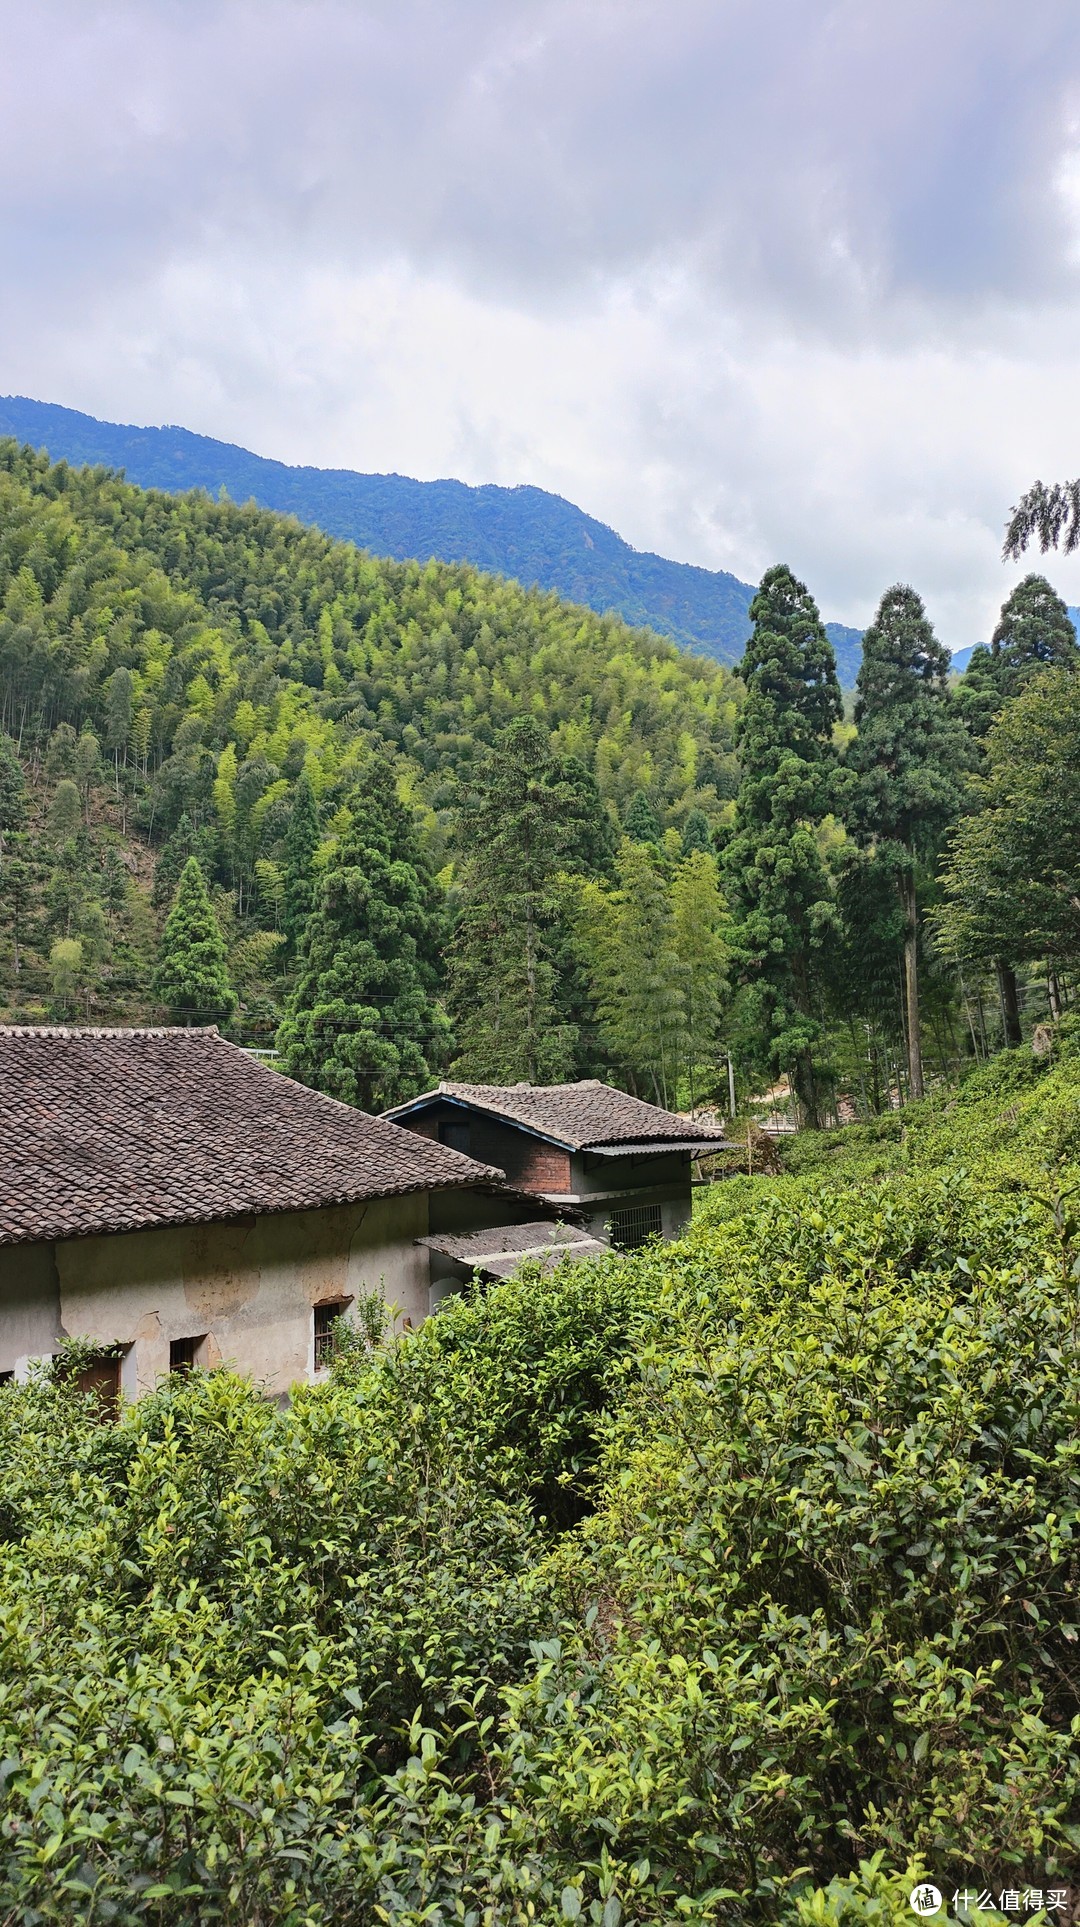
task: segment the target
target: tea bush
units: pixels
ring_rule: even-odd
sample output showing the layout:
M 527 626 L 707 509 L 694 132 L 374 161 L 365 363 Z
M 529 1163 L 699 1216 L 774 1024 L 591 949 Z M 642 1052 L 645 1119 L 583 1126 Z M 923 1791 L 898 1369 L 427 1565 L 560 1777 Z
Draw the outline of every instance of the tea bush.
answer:
M 1049 1068 L 1013 1054 L 899 1118 L 791 1146 L 784 1176 L 728 1179 L 705 1195 L 685 1241 L 476 1292 L 393 1344 L 345 1346 L 326 1385 L 300 1390 L 284 1411 L 226 1372 L 174 1380 L 106 1426 L 63 1376 L 0 1392 L 0 1922 L 288 1927 L 525 1927 L 525 1923 L 898 1923 L 916 1876 L 974 1889 L 1065 1883 L 1080 1849 L 1080 1656 L 1076 1545 L 1080 1507 L 1080 1064 L 1065 1050 Z

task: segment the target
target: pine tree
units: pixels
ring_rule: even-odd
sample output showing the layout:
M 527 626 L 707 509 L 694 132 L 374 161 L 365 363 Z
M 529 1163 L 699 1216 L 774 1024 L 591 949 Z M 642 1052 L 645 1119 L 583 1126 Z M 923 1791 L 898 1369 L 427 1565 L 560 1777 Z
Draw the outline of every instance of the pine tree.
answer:
M 963 961 L 988 961 L 1004 952 L 1019 961 L 1075 962 L 1080 955 L 1080 713 L 1074 675 L 1060 666 L 1030 679 L 1019 695 L 1005 706 L 987 741 L 987 774 L 978 783 L 983 809 L 964 818 L 955 832 L 942 877 L 947 903 L 934 913 L 934 924 L 949 954 Z
M 191 856 L 185 865 L 162 935 L 154 981 L 155 992 L 173 1020 L 187 1025 L 228 1021 L 236 1007 L 237 999 L 229 978 L 227 950 L 199 863 Z
M 714 849 L 713 839 L 708 818 L 700 808 L 694 808 L 687 815 L 682 834 L 682 849 L 684 857 L 696 852 L 713 853 Z
M 3 865 L 5 853 L 5 836 L 18 833 L 25 818 L 26 807 L 25 780 L 13 741 L 5 734 L 0 734 L 0 870 Z
M 363 772 L 350 799 L 351 822 L 326 870 L 307 924 L 301 974 L 277 1037 L 282 1069 L 312 1087 L 373 1112 L 405 1100 L 427 1086 L 449 1050 L 449 1026 L 436 1001 L 442 931 L 442 908 L 438 891 L 422 853 L 414 817 L 396 796 L 393 769 L 379 761 Z
M 457 1074 L 483 1082 L 558 1082 L 572 1069 L 576 1034 L 559 1005 L 556 962 L 561 938 L 556 880 L 566 842 L 558 790 L 559 768 L 546 733 L 535 719 L 527 715 L 511 722 L 479 765 L 459 812 L 455 841 L 462 861 L 460 910 L 450 956 L 449 1000 L 460 1052 L 454 1067 Z
M 1017 693 L 1030 674 L 1049 666 L 1061 666 L 1075 671 L 1080 665 L 1076 633 L 1064 602 L 1044 576 L 1033 573 L 1025 577 L 1013 590 L 1003 605 L 991 642 L 991 653 L 1001 673 L 1001 691 L 1005 699 Z
M 614 860 L 619 840 L 616 828 L 608 812 L 593 774 L 578 757 L 568 756 L 554 761 L 551 780 L 557 797 L 561 839 L 559 855 L 564 868 L 576 874 L 612 878 L 614 874 Z
M 820 1124 L 821 1106 L 814 1055 L 821 1033 L 815 973 L 819 944 L 831 917 L 831 883 L 813 826 L 833 808 L 836 796 L 836 762 L 831 732 L 843 713 L 834 654 L 812 596 L 785 565 L 768 570 L 750 607 L 753 629 L 740 670 L 748 691 L 737 729 L 743 773 L 737 798 L 734 830 L 722 859 L 725 891 L 733 913 L 732 946 L 742 974 L 744 1035 L 755 1039 L 759 1068 L 790 1071 L 805 1121 Z
M 638 842 L 658 844 L 662 833 L 660 823 L 644 791 L 639 789 L 634 794 L 624 814 L 623 825 L 626 836 Z
M 283 901 L 283 928 L 290 952 L 295 956 L 301 948 L 306 925 L 313 906 L 315 881 L 314 860 L 320 837 L 318 809 L 315 793 L 309 774 L 304 769 L 296 783 L 285 841 Z
M 847 758 L 858 779 L 850 804 L 851 817 L 863 842 L 874 845 L 879 857 L 894 869 L 904 922 L 904 989 L 909 1093 L 915 1101 L 924 1095 L 918 972 L 920 918 L 917 885 L 917 866 L 932 859 L 961 806 L 963 773 L 969 762 L 962 723 L 951 713 L 947 685 L 949 655 L 928 622 L 920 596 L 907 585 L 897 585 L 887 591 L 863 640 L 863 655 L 856 686 L 855 724 L 858 732 Z

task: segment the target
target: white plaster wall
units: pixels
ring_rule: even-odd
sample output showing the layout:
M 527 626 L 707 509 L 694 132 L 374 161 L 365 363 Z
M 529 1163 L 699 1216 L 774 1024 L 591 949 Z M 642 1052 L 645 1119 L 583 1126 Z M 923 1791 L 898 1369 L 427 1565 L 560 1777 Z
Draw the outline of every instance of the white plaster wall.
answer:
M 205 1335 L 203 1363 L 228 1363 L 276 1395 L 313 1376 L 313 1306 L 378 1291 L 394 1309 L 396 1320 L 418 1322 L 428 1313 L 429 1254 L 413 1242 L 428 1232 L 428 1196 L 424 1193 L 317 1210 L 64 1241 L 55 1245 L 60 1321 L 67 1334 L 132 1347 L 123 1386 L 130 1397 L 147 1392 L 168 1369 L 170 1340 Z
M 0 1372 L 14 1371 L 18 1378 L 25 1377 L 31 1359 L 50 1356 L 57 1350 L 61 1337 L 59 1287 L 52 1245 L 40 1244 L 0 1247 Z

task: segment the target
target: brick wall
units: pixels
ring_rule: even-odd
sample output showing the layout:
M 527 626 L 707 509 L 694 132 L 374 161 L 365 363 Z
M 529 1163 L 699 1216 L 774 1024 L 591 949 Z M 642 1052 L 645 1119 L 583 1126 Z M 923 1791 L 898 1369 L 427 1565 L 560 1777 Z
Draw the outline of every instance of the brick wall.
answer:
M 571 1191 L 570 1153 L 508 1125 L 478 1114 L 465 1114 L 460 1107 L 448 1105 L 427 1110 L 422 1116 L 401 1120 L 413 1132 L 437 1140 L 441 1123 L 460 1122 L 468 1115 L 470 1126 L 469 1155 L 480 1162 L 494 1165 L 505 1172 L 508 1181 L 520 1189 L 532 1192 L 565 1194 Z

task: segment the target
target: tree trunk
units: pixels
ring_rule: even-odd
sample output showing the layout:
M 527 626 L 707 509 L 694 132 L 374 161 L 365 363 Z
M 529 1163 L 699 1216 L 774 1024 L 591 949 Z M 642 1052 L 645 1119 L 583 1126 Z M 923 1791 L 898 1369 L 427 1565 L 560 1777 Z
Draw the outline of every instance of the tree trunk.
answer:
M 997 977 L 1001 1006 L 1006 1048 L 1013 1048 L 1022 1044 L 1022 1030 L 1017 979 L 1015 972 L 1009 964 L 999 959 L 994 966 Z
M 900 872 L 899 886 L 904 919 L 904 997 L 909 1097 L 913 1101 L 919 1101 L 924 1095 L 923 1069 L 920 1031 L 918 971 L 918 919 L 914 867 Z
M 820 1108 L 816 1077 L 811 1052 L 807 1050 L 800 1053 L 796 1060 L 793 1080 L 805 1127 L 815 1130 L 821 1129 Z
M 1057 974 L 1051 963 L 1047 965 L 1047 987 L 1051 1018 L 1055 1023 L 1062 1017 L 1062 1004 Z

